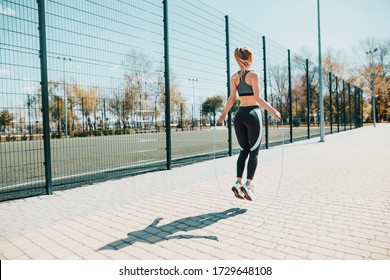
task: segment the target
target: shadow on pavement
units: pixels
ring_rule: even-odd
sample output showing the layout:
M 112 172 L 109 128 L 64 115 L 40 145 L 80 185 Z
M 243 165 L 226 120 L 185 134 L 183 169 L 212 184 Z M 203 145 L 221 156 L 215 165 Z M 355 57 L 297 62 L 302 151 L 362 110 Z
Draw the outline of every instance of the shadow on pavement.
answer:
M 154 244 L 162 241 L 174 239 L 209 239 L 218 241 L 217 236 L 200 236 L 185 234 L 173 235 L 179 232 L 187 232 L 198 229 L 201 229 L 211 225 L 221 220 L 233 217 L 247 212 L 247 209 L 232 208 L 221 212 L 217 212 L 184 218 L 177 220 L 165 225 L 158 225 L 162 218 L 157 218 L 148 226 L 145 229 L 128 233 L 128 237 L 110 243 L 98 249 L 101 250 L 118 250 L 131 245 L 137 242 L 140 242 L 150 244 Z

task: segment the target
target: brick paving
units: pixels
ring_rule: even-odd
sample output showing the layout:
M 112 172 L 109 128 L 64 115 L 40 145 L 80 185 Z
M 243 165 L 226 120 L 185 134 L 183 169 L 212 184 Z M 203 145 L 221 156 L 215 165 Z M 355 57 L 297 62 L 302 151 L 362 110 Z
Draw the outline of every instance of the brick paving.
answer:
M 175 260 L 286 259 L 290 260 L 309 259 L 321 260 L 330 259 L 390 259 L 390 124 L 378 124 L 376 128 L 368 127 L 326 136 L 324 143 L 319 143 L 317 138 L 285 145 L 282 180 L 278 192 L 283 150 L 281 146 L 260 151 L 260 161 L 254 181 L 255 189 L 254 202 L 241 201 L 233 197 L 230 187 L 234 180 L 236 156 L 197 163 L 168 171 L 154 172 L 59 192 L 50 195 L 0 203 L 0 259 L 86 259 L 93 260 L 106 259 Z

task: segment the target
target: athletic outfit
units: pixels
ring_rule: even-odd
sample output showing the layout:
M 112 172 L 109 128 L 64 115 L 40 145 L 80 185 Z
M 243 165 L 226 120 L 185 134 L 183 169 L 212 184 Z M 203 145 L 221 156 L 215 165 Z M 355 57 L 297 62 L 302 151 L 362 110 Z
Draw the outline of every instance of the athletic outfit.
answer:
M 234 126 L 236 135 L 240 148 L 240 153 L 237 162 L 237 177 L 242 178 L 243 173 L 245 166 L 246 160 L 249 156 L 247 167 L 247 179 L 253 179 L 258 161 L 258 154 L 262 136 L 262 115 L 259 105 L 252 106 L 240 107 L 234 118 Z M 239 96 L 247 96 L 254 95 L 253 88 L 245 82 L 245 77 L 251 71 L 246 70 L 243 74 L 237 87 L 237 89 Z M 251 200 L 250 196 L 248 196 L 248 189 L 244 188 L 249 186 L 244 185 L 239 189 L 243 192 L 246 199 Z M 232 189 L 237 198 L 242 198 L 239 193 L 237 188 L 234 185 Z

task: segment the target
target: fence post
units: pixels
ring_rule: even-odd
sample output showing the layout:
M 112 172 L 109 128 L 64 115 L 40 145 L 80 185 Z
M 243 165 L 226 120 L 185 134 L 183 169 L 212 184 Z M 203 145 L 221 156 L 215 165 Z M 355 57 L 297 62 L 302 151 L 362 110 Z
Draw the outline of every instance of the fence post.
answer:
M 349 82 L 348 85 L 348 97 L 349 113 L 349 117 L 350 127 L 350 131 L 352 128 L 352 116 L 351 101 L 351 86 Z
M 60 113 L 59 104 L 59 98 L 60 97 L 56 96 L 57 110 L 57 134 L 59 134 L 61 129 Z M 31 124 L 30 126 L 30 136 L 31 134 Z
M 357 97 L 357 114 L 358 122 L 358 126 L 359 128 L 362 122 L 361 115 L 361 105 L 360 88 L 358 88 L 357 91 L 356 95 Z
M 169 32 L 168 25 L 168 0 L 163 0 L 163 4 L 164 16 L 163 20 L 164 22 L 164 60 L 165 92 L 165 114 L 166 136 L 166 153 L 167 169 L 170 170 L 171 168 L 171 130 L 170 107 L 170 79 L 169 56 L 169 37 L 168 30 Z
M 199 121 L 200 124 L 200 130 L 202 130 L 202 106 L 203 105 L 199 104 L 200 109 L 199 110 L 200 123 Z
M 308 135 L 307 138 L 310 139 L 310 91 L 309 74 L 309 62 L 307 58 L 306 61 L 306 86 L 307 104 L 307 131 Z
M 363 127 L 363 118 L 364 102 L 363 95 L 363 91 L 360 87 L 359 91 L 360 91 L 359 103 L 360 109 L 360 127 Z
M 354 114 L 355 128 L 359 127 L 358 126 L 358 112 L 357 93 L 358 93 L 357 88 L 358 87 L 354 86 Z
M 354 126 L 356 129 L 357 125 L 357 104 L 356 100 L 357 102 L 356 95 L 356 86 L 354 86 L 353 96 L 354 98 L 354 102 L 353 106 L 354 110 Z
M 361 117 L 361 89 L 359 88 L 357 88 L 357 94 L 356 92 L 357 100 L 357 113 L 358 123 L 358 127 L 362 127 L 361 126 L 363 119 Z
M 267 73 L 266 54 L 266 41 L 265 36 L 262 36 L 263 48 L 263 65 L 264 79 L 263 77 L 264 83 L 264 97 L 265 101 L 269 101 L 267 99 Z M 264 110 L 265 130 L 265 139 L 266 143 L 265 144 L 266 149 L 270 148 L 269 147 L 269 141 L 268 122 L 268 111 Z M 282 118 L 283 120 L 283 115 Z
M 50 136 L 49 113 L 48 87 L 47 66 L 46 38 L 45 19 L 45 11 L 44 0 L 37 0 L 38 6 L 39 28 L 40 52 L 41 76 L 42 105 L 43 121 L 43 125 L 44 153 L 45 176 L 46 182 L 46 194 L 51 196 L 52 192 L 52 178 L 51 159 Z
M 108 126 L 107 123 L 106 106 L 106 101 L 104 97 L 103 102 L 103 126 L 105 131 L 107 127 Z
M 342 88 L 340 92 L 340 117 L 341 127 L 343 127 L 344 123 L 344 114 L 343 103 L 344 87 L 344 81 L 343 79 L 341 84 Z
M 82 97 L 82 130 L 84 133 L 85 129 L 85 118 L 84 103 L 84 97 Z
M 180 124 L 182 132 L 184 130 L 183 123 L 183 103 L 180 103 Z
M 333 117 L 332 100 L 332 74 L 333 73 L 329 72 L 329 87 L 330 103 L 330 132 L 332 135 L 333 131 Z
M 230 81 L 230 52 L 229 31 L 229 19 L 228 15 L 225 15 L 225 22 L 226 48 L 226 66 L 227 86 L 227 100 L 230 96 L 230 92 L 231 88 Z M 232 156 L 232 118 L 231 109 L 228 113 L 228 152 L 229 156 Z
M 294 142 L 293 141 L 293 126 L 292 107 L 292 93 L 291 74 L 291 62 L 290 51 L 288 48 L 288 81 L 289 85 L 288 87 L 289 105 L 289 114 L 290 132 L 290 143 Z
M 360 88 L 357 88 L 356 96 L 357 100 L 356 103 L 357 101 L 357 111 L 356 115 L 357 113 L 358 123 L 358 127 L 360 127 L 362 122 L 361 113 L 361 101 L 360 92 Z
M 343 115 L 343 119 L 344 131 L 346 131 L 346 108 L 345 91 L 345 83 L 344 79 L 342 85 L 343 83 L 342 98 L 342 105 Z
M 337 115 L 336 113 L 337 119 L 337 132 L 340 132 L 340 124 L 339 107 L 339 89 L 338 82 L 338 78 L 336 75 L 336 111 Z

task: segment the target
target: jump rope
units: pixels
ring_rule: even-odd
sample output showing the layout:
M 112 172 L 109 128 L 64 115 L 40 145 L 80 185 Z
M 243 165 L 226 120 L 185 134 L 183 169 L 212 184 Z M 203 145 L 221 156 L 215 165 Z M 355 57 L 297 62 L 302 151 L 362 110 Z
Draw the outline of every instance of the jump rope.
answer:
M 272 199 L 265 207 L 260 209 L 259 212 L 264 213 L 273 206 L 279 194 L 281 188 L 282 178 L 284 166 L 284 154 L 285 150 L 284 129 L 283 119 L 281 117 L 282 135 L 282 150 L 281 165 L 278 183 L 277 189 Z M 227 201 L 235 207 L 239 208 L 241 208 L 231 201 L 233 200 L 232 199 L 227 197 L 222 189 L 221 185 L 219 181 L 216 163 L 216 144 L 217 140 L 216 133 L 216 126 L 214 123 L 214 152 L 213 159 L 214 167 L 214 171 L 217 183 L 219 187 L 220 192 L 223 194 L 225 200 Z M 252 201 L 253 202 L 248 201 L 245 202 L 252 203 L 254 202 Z M 238 198 L 233 198 L 236 199 Z M 246 207 L 249 208 L 251 207 Z

